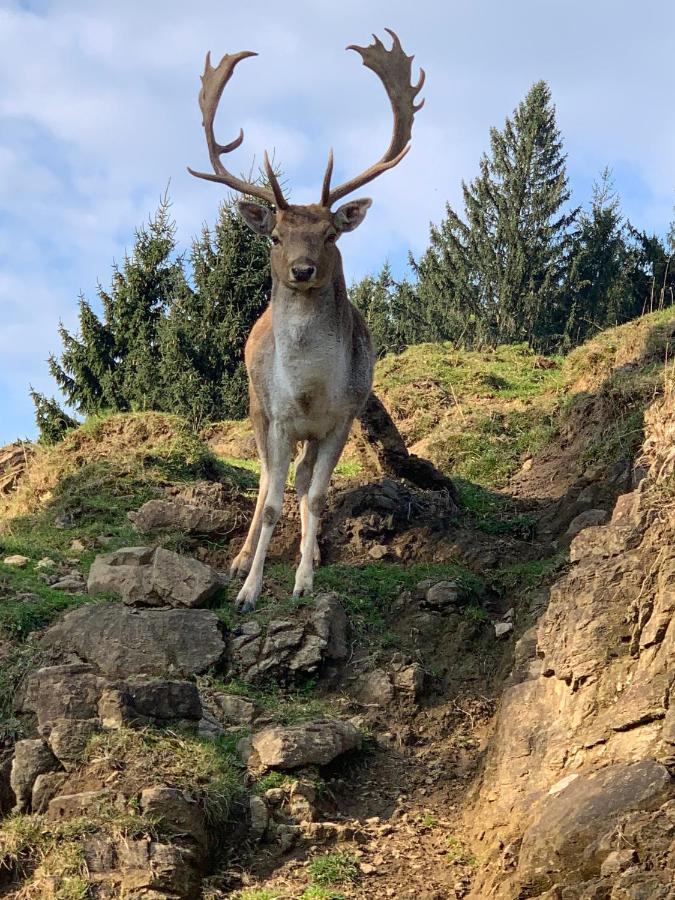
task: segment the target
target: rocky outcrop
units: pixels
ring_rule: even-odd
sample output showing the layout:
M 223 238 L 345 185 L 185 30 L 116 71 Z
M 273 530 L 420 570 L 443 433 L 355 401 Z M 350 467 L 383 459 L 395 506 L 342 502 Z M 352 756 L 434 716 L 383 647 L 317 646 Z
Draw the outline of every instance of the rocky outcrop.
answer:
M 315 673 L 323 661 L 344 659 L 347 655 L 346 631 L 347 623 L 345 612 L 335 593 L 317 594 L 309 617 L 304 621 L 297 619 L 272 620 L 265 627 L 254 621 L 246 622 L 235 631 L 231 643 L 230 654 L 233 671 L 247 680 L 256 680 L 272 677 L 283 680 L 291 680 L 297 676 Z
M 214 570 L 197 560 L 161 548 L 143 547 L 130 547 L 96 557 L 91 567 L 86 588 L 90 594 L 104 593 L 118 595 L 126 604 L 161 607 L 185 607 L 192 608 L 204 605 L 222 586 L 222 581 Z
M 589 526 L 573 537 L 570 550 L 571 570 L 553 585 L 545 615 L 517 642 L 513 672 L 504 694 L 477 804 L 471 814 L 482 824 L 479 845 L 490 864 L 475 884 L 471 897 L 611 898 L 667 897 L 675 875 L 673 858 L 662 850 L 675 836 L 675 789 L 670 775 L 675 757 L 675 719 L 671 697 L 675 673 L 675 516 L 658 479 L 646 478 L 633 493 L 619 497 L 610 524 Z M 647 441 L 657 474 L 669 466 L 669 450 Z
M 138 533 L 145 534 L 164 530 L 180 532 L 189 535 L 221 535 L 232 531 L 236 524 L 236 514 L 230 511 L 195 505 L 178 500 L 157 499 L 148 501 L 138 511 L 128 514 Z
M 129 609 L 114 603 L 101 603 L 81 607 L 70 612 L 46 632 L 40 642 L 43 650 L 56 652 L 62 657 L 69 652 L 83 662 L 92 664 L 100 673 L 108 677 L 121 678 L 137 675 L 161 675 L 182 678 L 201 673 L 220 662 L 226 650 L 221 623 L 215 613 L 209 610 L 171 609 Z

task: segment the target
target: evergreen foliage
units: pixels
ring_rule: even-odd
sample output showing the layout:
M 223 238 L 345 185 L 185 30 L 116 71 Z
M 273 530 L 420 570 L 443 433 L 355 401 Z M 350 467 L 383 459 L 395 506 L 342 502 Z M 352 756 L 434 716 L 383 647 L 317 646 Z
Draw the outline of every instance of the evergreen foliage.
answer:
M 421 335 L 426 334 L 429 324 L 420 317 L 417 307 L 417 296 L 413 285 L 405 279 L 399 282 L 393 278 L 389 264 L 385 264 L 377 277 L 367 276 L 350 288 L 350 300 L 363 314 L 369 328 L 379 357 L 392 352 L 400 352 L 409 345 L 424 339 Z
M 63 438 L 68 431 L 80 424 L 60 408 L 54 398 L 49 398 L 31 388 L 30 395 L 34 403 L 36 420 L 41 443 L 48 445 L 56 443 Z
M 546 347 L 553 344 L 564 323 L 562 287 L 567 260 L 568 232 L 576 212 L 564 210 L 570 197 L 565 167 L 565 157 L 548 86 L 542 81 L 535 83 L 502 130 L 490 130 L 490 154 L 481 158 L 478 175 L 469 185 L 463 183 L 464 219 L 447 204 L 445 221 L 438 227 L 432 225 L 429 249 L 416 265 L 421 305 L 442 313 L 443 337 L 474 346 L 527 341 L 531 346 Z

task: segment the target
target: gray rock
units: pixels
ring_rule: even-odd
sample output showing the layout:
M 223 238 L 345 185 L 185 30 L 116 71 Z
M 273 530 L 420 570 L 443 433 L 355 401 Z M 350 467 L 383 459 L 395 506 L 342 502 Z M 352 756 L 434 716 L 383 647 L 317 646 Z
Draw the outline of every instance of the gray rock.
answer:
M 101 789 L 81 792 L 73 794 L 61 795 L 56 797 L 50 801 L 47 810 L 47 819 L 54 821 L 64 821 L 79 817 L 86 814 L 88 810 L 100 807 L 101 803 L 112 802 L 120 802 L 108 789 Z
M 424 605 L 434 609 L 443 609 L 449 606 L 455 605 L 458 601 L 458 591 L 456 583 L 452 581 L 441 581 L 431 585 L 426 592 Z
M 152 819 L 158 819 L 161 832 L 166 834 L 173 835 L 187 836 L 202 848 L 206 848 L 207 836 L 203 811 L 191 796 L 183 791 L 162 785 L 144 789 L 141 793 L 140 802 L 142 811 Z
M 214 612 L 207 610 L 132 610 L 114 603 L 100 603 L 87 605 L 69 612 L 43 635 L 40 646 L 63 653 L 73 652 L 82 660 L 97 667 L 100 672 L 110 677 L 122 678 L 141 674 L 186 677 L 201 673 L 220 661 L 225 651 L 225 645 L 221 632 L 221 624 Z
M 129 517 L 139 533 L 148 533 L 161 530 L 179 531 L 185 534 L 201 534 L 208 535 L 228 533 L 233 527 L 235 516 L 231 510 L 196 505 L 177 499 L 155 499 L 147 502 L 136 512 L 129 513 Z
M 607 511 L 603 509 L 589 509 L 575 516 L 570 523 L 565 533 L 565 537 L 570 540 L 578 534 L 584 529 L 588 527 L 601 525 L 605 523 L 608 517 Z
M 221 693 L 214 696 L 213 701 L 216 706 L 222 718 L 226 723 L 236 725 L 248 725 L 252 723 L 258 713 L 258 708 L 254 702 L 246 698 L 230 694 Z
M 388 673 L 380 669 L 375 669 L 362 677 L 359 682 L 357 689 L 359 700 L 363 703 L 370 705 L 385 706 L 393 700 L 395 691 L 391 678 Z
M 135 900 L 162 900 L 162 898 L 181 898 L 181 900 L 197 900 L 202 896 L 199 866 L 201 855 L 192 848 L 163 843 L 144 838 L 137 840 L 124 839 L 116 844 L 116 851 L 119 869 L 121 873 L 120 891 L 122 896 Z
M 507 635 L 514 630 L 513 622 L 494 622 L 493 625 L 495 633 L 496 638 L 501 638 Z
M 37 715 L 39 726 L 43 726 L 52 721 L 63 719 L 89 719 L 98 716 L 98 701 L 105 683 L 92 666 L 80 664 L 69 664 L 42 668 L 31 674 L 27 681 L 22 707 L 25 711 L 34 711 Z
M 253 837 L 259 840 L 265 833 L 269 823 L 269 812 L 265 802 L 260 796 L 252 795 L 249 801 L 250 827 Z
M 68 777 L 65 772 L 50 772 L 38 775 L 34 783 L 32 792 L 31 807 L 32 812 L 36 814 L 42 814 L 46 812 L 52 799 L 58 795 L 61 788 Z
M 221 580 L 214 570 L 197 560 L 159 548 L 138 547 L 134 548 L 124 548 L 113 553 L 96 557 L 91 567 L 87 586 L 90 594 L 103 593 L 112 593 L 121 597 L 125 603 L 150 606 L 195 607 L 202 605 L 221 588 Z
M 53 753 L 67 771 L 71 771 L 82 763 L 88 743 L 92 736 L 101 730 L 100 719 L 63 719 L 50 723 L 43 731 Z
M 414 663 L 406 666 L 393 673 L 393 677 L 394 685 L 397 691 L 407 695 L 414 700 L 417 700 L 422 691 L 424 683 L 424 671 L 418 664 Z
M 86 591 L 86 585 L 84 579 L 79 575 L 67 575 L 54 582 L 51 586 L 53 590 L 75 593 L 82 593 Z
M 172 722 L 199 721 L 202 715 L 201 701 L 195 683 L 184 681 L 154 680 L 137 682 L 127 681 L 107 689 L 103 693 L 99 702 L 99 715 L 105 727 L 120 727 L 126 724 L 144 724 L 165 725 Z
M 307 765 L 326 765 L 343 753 L 360 747 L 362 739 L 361 731 L 349 721 L 327 720 L 290 726 L 279 726 L 266 729 L 250 737 L 250 753 L 246 744 L 240 744 L 242 754 L 250 767 L 264 769 L 271 768 L 292 769 Z
M 10 786 L 16 798 L 15 812 L 26 812 L 30 810 L 32 794 L 35 781 L 41 775 L 59 769 L 59 763 L 47 744 L 41 739 L 21 740 L 16 743 L 10 778 Z

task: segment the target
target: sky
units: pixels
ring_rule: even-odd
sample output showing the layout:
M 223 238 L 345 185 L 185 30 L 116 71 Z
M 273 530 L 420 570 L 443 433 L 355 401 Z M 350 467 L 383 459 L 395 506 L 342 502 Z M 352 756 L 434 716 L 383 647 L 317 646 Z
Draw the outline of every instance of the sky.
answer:
M 59 352 L 58 323 L 76 330 L 78 295 L 95 300 L 97 283 L 109 284 L 112 263 L 132 247 L 135 228 L 148 219 L 168 184 L 181 250 L 204 222 L 213 223 L 224 188 L 189 176 L 185 167 L 209 169 L 196 93 L 207 49 L 217 61 L 223 53 L 249 49 L 261 55 L 241 62 L 222 98 L 216 134 L 224 144 L 244 128 L 246 140 L 227 162 L 232 172 L 244 172 L 268 149 L 284 171 L 293 203 L 316 202 L 328 149 L 335 149 L 335 183 L 345 180 L 377 160 L 390 140 L 391 112 L 380 82 L 345 45 L 370 43 L 372 31 L 385 37 L 384 26 L 398 32 L 404 47 L 426 71 L 425 106 L 416 117 L 411 151 L 401 164 L 362 190 L 375 201 L 363 226 L 340 240 L 348 283 L 380 268 L 386 260 L 400 273 L 410 250 L 417 255 L 426 248 L 429 223 L 441 221 L 446 201 L 461 208 L 461 182 L 475 176 L 480 156 L 488 147 L 490 126 L 501 126 L 535 81 L 545 79 L 550 85 L 565 146 L 574 204 L 586 204 L 599 171 L 609 165 L 627 217 L 639 228 L 665 233 L 675 201 L 675 119 L 672 115 L 675 6 L 670 0 L 340 0 L 339 5 L 319 0 L 232 2 L 228 0 L 0 0 L 0 444 L 36 434 L 28 385 L 50 395 L 56 392 L 45 363 L 50 352 Z

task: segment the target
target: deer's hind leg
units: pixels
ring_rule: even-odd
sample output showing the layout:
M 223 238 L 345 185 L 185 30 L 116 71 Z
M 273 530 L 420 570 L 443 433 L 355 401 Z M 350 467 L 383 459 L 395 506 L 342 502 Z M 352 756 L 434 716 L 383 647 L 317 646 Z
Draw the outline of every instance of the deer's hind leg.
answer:
M 308 495 L 318 451 L 319 444 L 317 440 L 305 440 L 295 462 L 295 486 L 299 504 L 301 524 L 301 549 L 303 545 L 309 521 L 309 504 Z M 314 565 L 319 565 L 321 560 L 318 542 L 315 537 L 313 552 Z
M 269 423 L 251 391 L 250 414 L 261 467 L 259 485 L 259 489 L 254 512 L 246 539 L 242 548 L 231 564 L 230 571 L 231 578 L 244 577 L 249 573 L 260 536 L 262 523 L 262 517 L 269 484 L 268 442 Z

